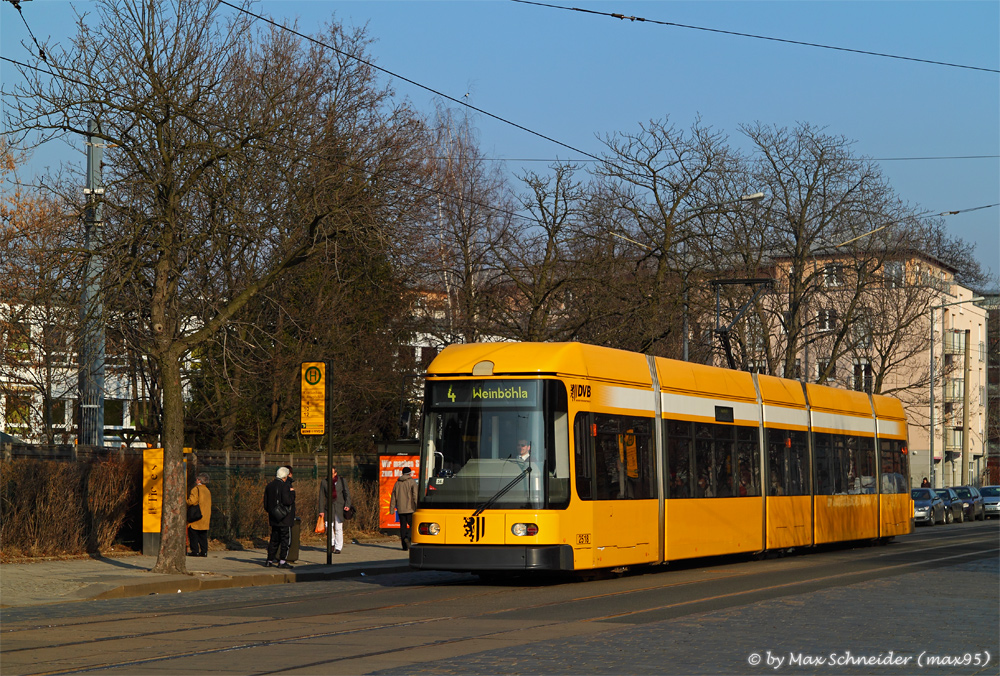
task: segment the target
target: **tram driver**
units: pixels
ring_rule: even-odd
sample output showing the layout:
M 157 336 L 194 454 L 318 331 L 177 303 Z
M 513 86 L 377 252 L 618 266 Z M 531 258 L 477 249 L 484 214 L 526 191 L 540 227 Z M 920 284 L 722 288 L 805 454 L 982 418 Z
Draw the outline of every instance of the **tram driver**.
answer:
M 530 459 L 531 445 L 530 441 L 523 439 L 519 439 L 517 443 L 518 449 L 518 460 L 522 462 L 528 462 Z

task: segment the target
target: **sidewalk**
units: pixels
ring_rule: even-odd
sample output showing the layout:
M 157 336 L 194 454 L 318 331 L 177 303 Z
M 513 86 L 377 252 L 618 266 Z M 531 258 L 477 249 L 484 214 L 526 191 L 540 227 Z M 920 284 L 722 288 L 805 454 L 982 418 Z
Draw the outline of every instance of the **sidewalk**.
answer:
M 332 556 L 332 565 L 326 566 L 326 550 L 320 546 L 301 546 L 298 561 L 288 570 L 264 567 L 266 549 L 210 550 L 207 557 L 186 557 L 188 576 L 150 573 L 157 557 L 140 555 L 117 558 L 89 558 L 0 565 L 0 608 L 28 606 L 62 602 L 142 596 L 157 593 L 186 593 L 199 590 L 254 586 L 335 579 L 345 577 L 403 572 L 409 571 L 408 552 L 401 550 L 398 537 L 346 544 L 341 554 Z

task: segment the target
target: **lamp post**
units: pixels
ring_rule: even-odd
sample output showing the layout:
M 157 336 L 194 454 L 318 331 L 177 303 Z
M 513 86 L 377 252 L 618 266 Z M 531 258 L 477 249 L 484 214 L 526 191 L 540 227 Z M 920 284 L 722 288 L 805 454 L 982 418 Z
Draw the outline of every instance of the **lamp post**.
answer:
M 931 486 L 937 489 L 934 462 L 935 418 L 935 366 L 934 343 L 934 319 L 935 311 L 939 309 L 943 310 L 948 307 L 966 303 L 983 301 L 985 297 L 975 297 L 930 307 L 930 380 L 929 423 L 929 466 Z M 944 327 L 944 317 L 942 313 L 942 330 Z M 963 474 L 968 471 L 963 468 Z M 968 383 L 964 383 L 967 388 Z

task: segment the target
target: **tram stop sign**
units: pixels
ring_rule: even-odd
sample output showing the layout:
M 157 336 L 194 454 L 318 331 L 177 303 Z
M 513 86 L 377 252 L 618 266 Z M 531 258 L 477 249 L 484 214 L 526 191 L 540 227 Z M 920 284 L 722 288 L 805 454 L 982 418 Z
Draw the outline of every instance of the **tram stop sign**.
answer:
M 325 435 L 326 366 L 324 362 L 302 362 L 301 367 L 301 391 L 300 430 L 302 435 Z

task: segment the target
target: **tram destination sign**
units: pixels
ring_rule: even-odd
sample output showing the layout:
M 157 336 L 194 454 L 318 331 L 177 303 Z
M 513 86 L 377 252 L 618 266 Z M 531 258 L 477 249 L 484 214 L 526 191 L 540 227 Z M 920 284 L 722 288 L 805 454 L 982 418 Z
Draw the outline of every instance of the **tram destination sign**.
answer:
M 431 405 L 436 408 L 446 408 L 475 406 L 480 407 L 501 407 L 520 406 L 535 407 L 539 399 L 538 395 L 540 382 L 532 380 L 471 380 L 463 381 L 432 382 L 430 389 Z

